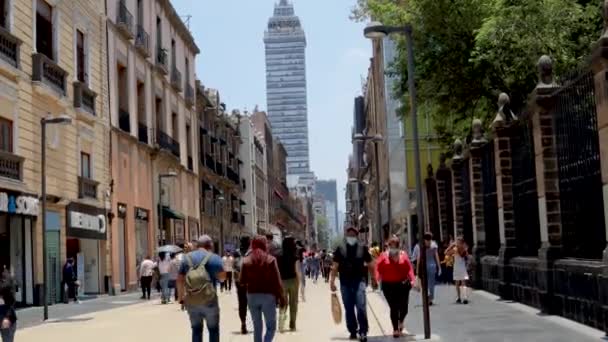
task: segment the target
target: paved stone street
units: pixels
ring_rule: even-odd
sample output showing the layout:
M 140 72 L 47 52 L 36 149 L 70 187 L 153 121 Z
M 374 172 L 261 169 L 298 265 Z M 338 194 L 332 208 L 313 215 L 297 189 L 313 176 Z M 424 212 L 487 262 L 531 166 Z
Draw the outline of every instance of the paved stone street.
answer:
M 433 333 L 439 335 L 442 341 L 469 342 L 548 341 L 574 341 L 581 342 L 602 340 L 603 333 L 560 318 L 539 316 L 535 311 L 518 304 L 499 302 L 486 293 L 475 293 L 469 306 L 452 304 L 453 288 L 441 287 L 438 292 L 437 305 L 432 308 Z M 189 323 L 185 314 L 175 305 L 160 306 L 158 299 L 148 302 L 123 306 L 118 308 L 66 317 L 57 321 L 19 330 L 16 341 L 106 342 L 159 341 L 186 341 L 190 339 Z M 316 341 L 345 341 L 347 336 L 343 324 L 336 326 L 331 318 L 329 308 L 329 292 L 326 284 L 310 285 L 307 290 L 308 301 L 301 304 L 298 320 L 298 332 L 278 334 L 274 341 L 281 342 Z M 370 342 L 392 341 L 393 337 L 384 337 L 391 333 L 388 309 L 380 293 L 369 293 L 368 297 L 370 309 Z M 252 337 L 239 335 L 236 294 L 220 294 L 222 311 L 221 322 L 222 341 L 237 342 L 251 341 Z M 413 292 L 407 324 L 410 331 L 420 334 L 422 330 L 420 300 L 418 295 Z M 116 300 L 123 303 L 131 300 Z

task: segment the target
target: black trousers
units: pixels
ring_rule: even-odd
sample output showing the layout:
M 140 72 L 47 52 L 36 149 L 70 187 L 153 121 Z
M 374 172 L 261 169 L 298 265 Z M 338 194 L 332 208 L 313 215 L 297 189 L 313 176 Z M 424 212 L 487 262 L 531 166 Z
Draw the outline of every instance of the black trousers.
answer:
M 409 293 L 411 289 L 411 285 L 409 283 L 399 282 L 386 282 L 382 281 L 382 291 L 389 305 L 391 322 L 394 330 L 399 330 L 399 326 L 404 320 L 408 313 L 409 297 Z
M 244 286 L 239 285 L 239 283 L 236 283 L 237 294 L 238 302 L 238 306 L 239 316 L 240 320 L 243 325 L 246 323 L 246 319 L 248 307 L 247 292 L 246 287 Z
M 152 276 L 142 276 L 140 279 L 142 291 L 142 298 L 145 298 L 150 299 L 151 292 Z
M 232 284 L 233 272 L 226 272 L 226 279 L 225 281 L 221 283 L 221 288 L 222 292 L 224 290 L 231 291 L 232 287 Z

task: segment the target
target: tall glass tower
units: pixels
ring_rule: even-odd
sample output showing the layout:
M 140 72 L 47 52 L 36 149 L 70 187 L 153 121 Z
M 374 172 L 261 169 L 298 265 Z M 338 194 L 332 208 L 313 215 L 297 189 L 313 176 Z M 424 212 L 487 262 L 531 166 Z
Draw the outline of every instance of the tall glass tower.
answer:
M 295 14 L 293 4 L 286 0 L 281 0 L 275 6 L 273 15 L 269 20 L 267 30 L 264 37 L 266 60 L 267 110 L 273 133 L 284 145 L 288 154 L 287 161 L 287 171 L 290 176 L 310 177 L 310 161 L 308 135 L 306 70 L 305 58 L 306 38 L 299 19 Z

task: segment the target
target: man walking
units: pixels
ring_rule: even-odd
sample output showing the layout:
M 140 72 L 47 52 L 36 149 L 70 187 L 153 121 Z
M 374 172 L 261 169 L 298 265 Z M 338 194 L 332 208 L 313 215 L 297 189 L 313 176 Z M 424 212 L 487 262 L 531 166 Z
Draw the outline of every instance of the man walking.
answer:
M 340 287 L 344 308 L 347 328 L 350 334 L 349 340 L 357 340 L 357 332 L 361 342 L 367 342 L 368 322 L 366 308 L 366 287 L 365 280 L 370 272 L 372 279 L 372 284 L 377 284 L 374 275 L 374 267 L 371 256 L 367 247 L 362 244 L 358 239 L 358 230 L 352 226 L 346 229 L 345 244 L 337 248 L 334 253 L 332 269 L 330 279 L 330 286 L 332 293 L 337 290 L 335 283 L 337 273 L 339 273 L 340 279 Z
M 151 260 L 150 256 L 146 256 L 141 263 L 139 268 L 140 278 L 140 282 L 142 290 L 142 295 L 141 299 L 145 299 L 150 300 L 151 292 L 151 286 L 152 282 L 155 263 Z
M 240 238 L 240 251 L 235 252 L 234 272 L 234 276 L 235 284 L 237 291 L 237 295 L 239 316 L 241 323 L 241 334 L 247 334 L 248 332 L 246 324 L 247 310 L 248 303 L 247 300 L 247 290 L 244 284 L 242 285 L 240 280 L 243 260 L 248 255 L 250 247 L 250 239 L 247 235 Z
M 210 342 L 219 342 L 220 331 L 220 316 L 218 299 L 214 284 L 218 281 L 224 281 L 226 277 L 223 267 L 222 258 L 212 252 L 213 246 L 212 239 L 207 235 L 202 235 L 197 242 L 197 249 L 186 255 L 180 267 L 177 281 L 179 290 L 180 302 L 183 302 L 188 313 L 190 319 L 192 331 L 192 342 L 202 342 L 203 336 L 203 327 L 204 321 L 206 321 Z

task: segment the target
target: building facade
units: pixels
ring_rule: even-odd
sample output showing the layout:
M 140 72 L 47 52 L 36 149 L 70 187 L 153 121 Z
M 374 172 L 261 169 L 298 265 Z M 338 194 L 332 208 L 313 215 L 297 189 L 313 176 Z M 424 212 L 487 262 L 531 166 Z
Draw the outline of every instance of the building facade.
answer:
M 272 127 L 273 133 L 285 147 L 288 154 L 287 167 L 289 175 L 307 176 L 310 172 L 310 164 L 307 104 L 306 63 L 305 58 L 306 38 L 299 19 L 295 14 L 294 7 L 288 0 L 282 0 L 275 6 L 274 14 L 269 20 L 267 30 L 264 37 L 264 41 L 266 48 L 266 79 L 268 116 Z
M 112 210 L 116 216 L 112 223 L 112 286 L 116 292 L 137 288 L 138 277 L 135 269 L 143 257 L 155 251 L 156 246 L 169 243 L 180 244 L 197 235 L 199 230 L 198 181 L 198 154 L 195 146 L 197 117 L 194 108 L 194 60 L 199 51 L 192 36 L 168 0 L 145 1 L 141 0 L 108 0 L 107 4 L 108 20 L 109 109 L 112 128 Z
M 317 180 L 315 184 L 315 192 L 322 194 L 326 202 L 326 216 L 328 223 L 328 225 L 331 235 L 334 236 L 339 233 L 338 229 L 339 225 L 338 207 L 337 184 L 336 180 Z

